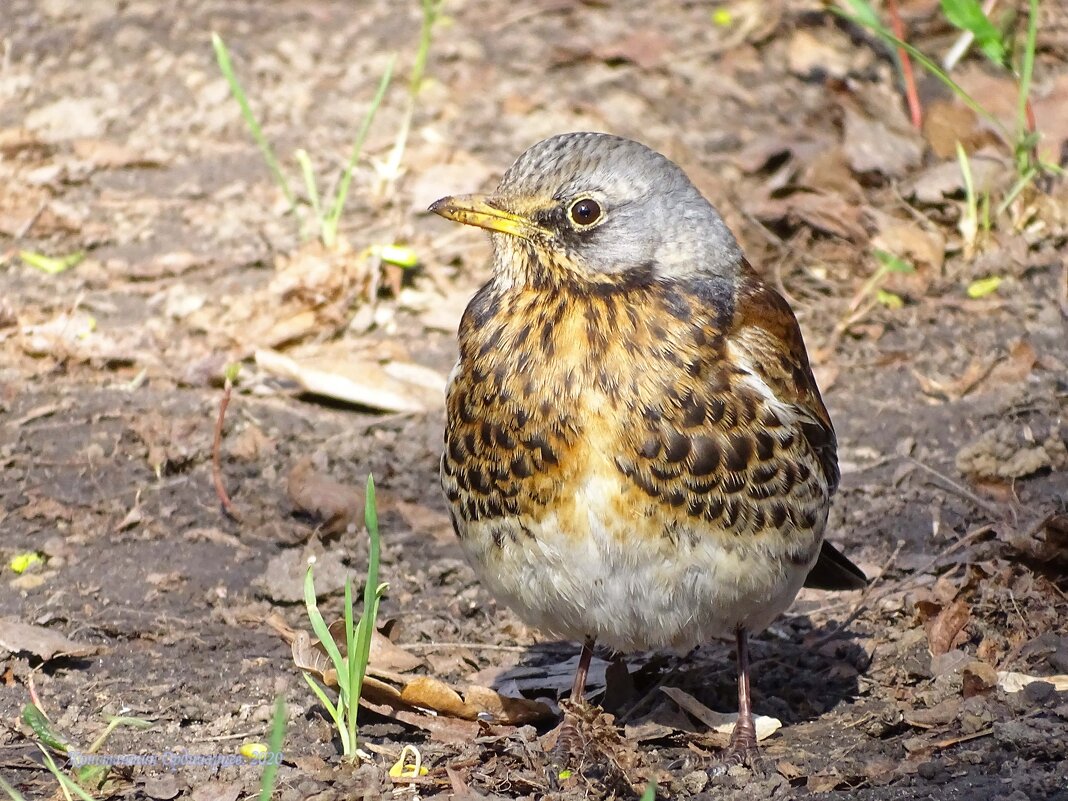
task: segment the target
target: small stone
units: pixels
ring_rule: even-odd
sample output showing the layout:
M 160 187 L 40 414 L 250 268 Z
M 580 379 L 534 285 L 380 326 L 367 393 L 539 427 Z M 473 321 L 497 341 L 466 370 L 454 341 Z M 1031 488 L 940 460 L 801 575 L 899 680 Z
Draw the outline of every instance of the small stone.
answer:
M 702 770 L 694 770 L 684 776 L 681 783 L 684 791 L 691 795 L 695 795 L 704 790 L 709 780 L 708 774 Z
M 1055 691 L 1055 686 L 1049 682 L 1039 680 L 1031 682 L 1024 687 L 1023 692 L 1028 701 L 1037 705 L 1043 705 L 1052 697 Z

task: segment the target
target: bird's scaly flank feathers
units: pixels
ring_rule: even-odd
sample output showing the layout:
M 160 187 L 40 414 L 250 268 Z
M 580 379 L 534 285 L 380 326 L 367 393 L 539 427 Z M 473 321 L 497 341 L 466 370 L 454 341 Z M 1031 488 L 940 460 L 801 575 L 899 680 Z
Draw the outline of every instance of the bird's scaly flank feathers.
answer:
M 837 441 L 831 421 L 812 373 L 803 339 L 795 317 L 786 300 L 759 278 L 750 265 L 744 263 L 737 295 L 732 337 L 743 346 L 759 376 L 781 402 L 789 405 L 799 418 L 803 435 L 818 458 L 831 494 L 837 489 L 840 473 L 837 461 Z

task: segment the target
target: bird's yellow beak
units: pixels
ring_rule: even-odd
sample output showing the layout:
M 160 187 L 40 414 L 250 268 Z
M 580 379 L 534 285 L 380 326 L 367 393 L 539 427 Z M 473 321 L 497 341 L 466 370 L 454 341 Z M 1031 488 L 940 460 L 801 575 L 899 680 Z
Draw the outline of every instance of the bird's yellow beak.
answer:
M 433 203 L 428 210 L 445 218 L 465 224 L 526 239 L 538 233 L 548 233 L 526 216 L 504 210 L 492 204 L 490 196 L 473 194 L 445 197 Z

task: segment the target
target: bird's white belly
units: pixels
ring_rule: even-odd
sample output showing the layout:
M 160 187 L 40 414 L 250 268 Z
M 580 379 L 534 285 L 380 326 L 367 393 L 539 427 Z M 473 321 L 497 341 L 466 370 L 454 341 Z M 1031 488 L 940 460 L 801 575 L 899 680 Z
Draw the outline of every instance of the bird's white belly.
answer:
M 664 647 L 687 649 L 712 639 L 730 637 L 739 625 L 755 632 L 763 629 L 792 602 L 812 565 L 799 565 L 787 558 L 779 538 L 753 538 L 725 533 L 699 521 L 681 524 L 670 537 L 654 511 L 650 517 L 620 515 L 620 496 L 638 490 L 603 472 L 585 479 L 571 504 L 549 512 L 537 521 L 508 521 L 516 533 L 498 545 L 475 523 L 470 523 L 462 544 L 490 592 L 513 608 L 528 623 L 553 636 L 577 640 L 590 636 L 617 650 L 640 650 Z

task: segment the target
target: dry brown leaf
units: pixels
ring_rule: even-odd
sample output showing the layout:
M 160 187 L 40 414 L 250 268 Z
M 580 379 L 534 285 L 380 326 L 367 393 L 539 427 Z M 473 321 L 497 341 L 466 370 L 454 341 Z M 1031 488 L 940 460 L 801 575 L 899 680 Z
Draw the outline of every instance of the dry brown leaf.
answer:
M 922 171 L 903 185 L 904 194 L 924 204 L 937 205 L 944 203 L 948 196 L 963 196 L 965 189 L 964 179 L 959 163 L 955 160 L 936 164 Z M 969 161 L 975 192 L 979 195 L 992 192 L 1011 176 L 1012 165 L 999 155 L 984 152 L 972 156 Z
M 998 146 L 999 140 L 995 133 L 981 122 L 977 114 L 964 104 L 954 100 L 935 100 L 924 107 L 923 133 L 935 155 L 942 159 L 956 159 L 958 141 L 969 155 L 987 145 Z
M 1034 676 L 1015 672 L 997 671 L 997 681 L 999 688 L 1008 693 L 1014 693 L 1022 691 L 1026 686 L 1037 681 L 1045 682 L 1053 685 L 1056 692 L 1061 693 L 1068 692 L 1068 674 L 1061 674 L 1046 676 Z
M 416 656 L 402 647 L 394 643 L 376 629 L 372 634 L 369 659 L 369 664 L 377 669 L 402 673 L 424 666 L 424 660 Z
M 939 656 L 949 652 L 969 621 L 971 616 L 970 607 L 964 600 L 958 599 L 942 608 L 934 617 L 929 619 L 925 625 L 930 651 L 933 656 Z
M 892 253 L 921 268 L 928 268 L 927 271 L 918 270 L 912 273 L 891 273 L 887 279 L 900 281 L 916 281 L 918 273 L 923 272 L 923 290 L 930 281 L 931 271 L 940 272 L 944 261 L 946 243 L 945 236 L 933 226 L 923 227 L 913 219 L 901 219 L 880 213 L 872 212 L 879 228 L 872 240 L 872 247 Z M 899 291 L 900 285 L 895 288 L 888 282 L 884 286 L 891 291 Z
M 424 713 L 388 704 L 380 704 L 363 701 L 361 705 L 380 715 L 426 731 L 436 740 L 443 743 L 460 745 L 470 743 L 480 734 L 480 725 L 473 721 L 444 716 L 429 715 Z
M 42 626 L 22 623 L 12 618 L 2 618 L 0 622 L 0 647 L 12 653 L 31 653 L 46 662 L 56 657 L 66 656 L 73 657 L 85 657 L 96 653 L 101 649 L 97 646 L 76 642 L 53 630 Z
M 892 177 L 900 178 L 922 163 L 923 143 L 919 136 L 909 125 L 900 111 L 897 103 L 892 103 L 880 109 L 885 118 L 876 119 L 848 102 L 845 106 L 844 126 L 842 147 L 850 167 L 857 173 L 877 172 Z
M 668 37 L 654 30 L 648 29 L 637 29 L 620 40 L 598 47 L 594 53 L 597 58 L 608 62 L 629 61 L 644 69 L 650 69 L 659 65 L 665 54 L 672 50 L 672 42 Z
M 738 718 L 737 713 L 720 713 L 710 709 L 688 693 L 678 688 L 665 686 L 660 690 L 685 711 L 699 720 L 712 730 L 722 734 L 730 734 L 733 730 Z M 761 741 L 769 737 L 782 726 L 781 720 L 761 715 L 754 715 L 757 740 Z
M 813 192 L 798 191 L 781 198 L 771 198 L 751 204 L 750 211 L 762 221 L 801 221 L 815 229 L 856 242 L 866 242 L 868 237 L 860 220 L 861 210 L 857 204 L 849 202 L 840 196 Z
M 455 538 L 452 522 L 448 515 L 436 506 L 431 507 L 423 504 L 409 502 L 401 500 L 396 500 L 393 505 L 411 531 L 421 534 L 430 535 L 442 542 L 452 542 Z
M 275 441 L 267 436 L 260 427 L 254 424 L 248 424 L 235 436 L 228 439 L 227 444 L 227 452 L 232 458 L 243 461 L 255 461 L 267 456 L 272 456 L 276 449 Z
M 965 699 L 988 692 L 998 685 L 998 674 L 990 664 L 976 659 L 961 670 L 962 684 L 962 694 Z
M 291 653 L 294 664 L 298 669 L 314 674 L 325 685 L 331 687 L 338 687 L 337 674 L 330 659 L 321 644 L 312 635 L 305 631 L 300 631 L 295 634 L 291 644 Z
M 545 704 L 528 699 L 503 696 L 490 688 L 472 685 L 464 689 L 464 700 L 466 704 L 477 709 L 480 716 L 489 715 L 495 723 L 517 726 L 537 723 L 554 717 L 553 711 Z
M 428 676 L 413 678 L 401 691 L 401 698 L 408 705 L 434 711 L 438 713 L 467 720 L 476 720 L 479 710 L 466 704 L 458 693 L 442 680 Z
M 931 396 L 951 401 L 958 400 L 966 395 L 976 387 L 991 371 L 996 361 L 995 357 L 976 356 L 960 376 L 952 379 L 935 379 L 924 376 L 913 368 L 912 372 L 924 393 Z
M 998 362 L 993 368 L 984 384 L 988 386 L 998 384 L 1017 384 L 1026 380 L 1032 372 L 1038 360 L 1038 356 L 1033 346 L 1024 338 L 1014 343 L 1005 359 Z
M 376 361 L 352 358 L 351 348 L 334 344 L 319 346 L 292 357 L 270 350 L 256 350 L 255 355 L 256 365 L 268 372 L 293 381 L 305 392 L 361 406 L 399 412 L 422 412 L 439 407 L 443 404 L 446 378 L 438 372 L 420 365 L 392 361 L 382 364 Z
M 198 417 L 176 417 L 153 411 L 132 418 L 129 423 L 131 429 L 145 445 L 147 462 L 154 473 L 161 474 L 177 471 L 207 451 L 209 430 Z
M 853 61 L 859 49 L 843 34 L 833 28 L 812 29 L 801 27 L 794 30 L 787 44 L 786 54 L 788 70 L 803 79 L 815 75 L 828 76 L 840 79 L 846 78 L 851 69 Z
M 363 519 L 364 495 L 361 490 L 334 480 L 316 471 L 310 457 L 303 457 L 292 468 L 287 478 L 287 496 L 295 508 L 323 522 L 324 530 L 328 533 L 338 533 L 346 530 L 350 524 Z
M 191 801 L 235 801 L 241 795 L 244 786 L 242 781 L 227 782 L 215 780 L 211 780 L 197 785 L 191 792 Z

